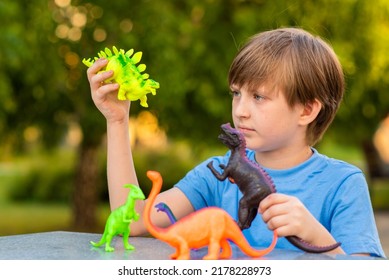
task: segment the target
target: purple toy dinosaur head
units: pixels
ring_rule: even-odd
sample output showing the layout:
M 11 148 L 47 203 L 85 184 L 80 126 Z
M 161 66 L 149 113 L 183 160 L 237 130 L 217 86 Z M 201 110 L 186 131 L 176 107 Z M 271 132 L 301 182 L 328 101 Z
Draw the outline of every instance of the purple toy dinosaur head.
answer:
M 226 146 L 230 149 L 243 148 L 241 147 L 245 148 L 246 146 L 246 142 L 244 137 L 242 133 L 237 129 L 231 127 L 230 123 L 226 123 L 226 124 L 221 125 L 222 132 L 218 137 L 219 140 Z

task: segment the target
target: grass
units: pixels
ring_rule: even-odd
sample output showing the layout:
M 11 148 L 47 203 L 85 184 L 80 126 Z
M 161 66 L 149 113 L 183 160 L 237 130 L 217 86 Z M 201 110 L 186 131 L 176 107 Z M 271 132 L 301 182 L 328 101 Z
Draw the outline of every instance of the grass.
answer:
M 14 187 L 18 187 L 22 178 L 28 176 L 30 170 L 39 167 L 43 167 L 48 163 L 57 166 L 60 161 L 62 166 L 67 167 L 74 162 L 75 155 L 67 150 L 58 150 L 50 154 L 40 153 L 22 157 L 16 157 L 6 161 L 0 162 L 0 236 L 30 233 L 50 231 L 65 231 L 71 229 L 72 219 L 72 211 L 70 203 L 56 202 L 51 202 L 47 203 L 30 201 L 26 202 L 15 202 L 10 199 L 10 194 Z M 102 204 L 98 214 L 99 226 L 103 229 L 106 218 L 109 214 L 109 206 Z
M 0 235 L 12 235 L 22 233 L 28 233 L 58 230 L 65 230 L 69 227 L 71 220 L 71 212 L 68 206 L 64 205 L 46 205 L 31 203 L 12 203 L 0 206 Z
M 0 236 L 21 234 L 30 233 L 52 231 L 66 231 L 71 230 L 72 218 L 72 211 L 70 205 L 64 204 L 53 204 L 31 203 L 9 203 L 0 205 Z M 109 214 L 109 206 L 106 204 L 99 206 L 98 217 L 100 231 L 103 232 L 106 219 Z

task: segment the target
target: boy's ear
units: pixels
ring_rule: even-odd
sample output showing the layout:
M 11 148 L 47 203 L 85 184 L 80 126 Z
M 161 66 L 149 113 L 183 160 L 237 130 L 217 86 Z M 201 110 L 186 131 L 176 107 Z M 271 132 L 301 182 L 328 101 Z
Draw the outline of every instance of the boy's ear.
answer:
M 300 124 L 303 125 L 307 125 L 315 120 L 320 111 L 322 107 L 322 105 L 320 101 L 316 99 L 315 100 L 304 105 L 303 108 L 302 112 L 300 116 Z

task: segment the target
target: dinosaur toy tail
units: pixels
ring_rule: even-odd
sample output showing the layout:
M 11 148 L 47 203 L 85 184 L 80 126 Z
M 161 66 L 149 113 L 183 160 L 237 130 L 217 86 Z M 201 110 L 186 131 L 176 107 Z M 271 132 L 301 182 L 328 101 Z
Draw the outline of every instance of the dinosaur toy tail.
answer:
M 277 243 L 278 239 L 278 235 L 276 231 L 273 231 L 273 239 L 271 244 L 267 248 L 260 250 L 255 249 L 251 247 L 245 239 L 234 240 L 234 243 L 236 243 L 244 253 L 251 257 L 256 257 L 258 258 L 266 255 L 270 253 L 275 247 Z M 242 243 L 246 243 L 247 244 L 242 244 Z
M 145 227 L 146 227 L 150 234 L 159 239 L 164 240 L 164 238 L 163 234 L 161 234 L 164 230 L 163 228 L 159 228 L 153 225 L 151 221 L 151 213 L 152 205 L 154 204 L 156 197 L 160 192 L 162 187 L 163 180 L 161 175 L 159 172 L 155 171 L 147 171 L 147 176 L 152 182 L 152 188 L 146 203 L 143 213 L 143 219 Z
M 287 236 L 286 239 L 292 244 L 298 248 L 305 251 L 309 253 L 324 253 L 335 249 L 341 245 L 340 241 L 336 243 L 328 246 L 315 246 L 304 241 L 296 236 Z

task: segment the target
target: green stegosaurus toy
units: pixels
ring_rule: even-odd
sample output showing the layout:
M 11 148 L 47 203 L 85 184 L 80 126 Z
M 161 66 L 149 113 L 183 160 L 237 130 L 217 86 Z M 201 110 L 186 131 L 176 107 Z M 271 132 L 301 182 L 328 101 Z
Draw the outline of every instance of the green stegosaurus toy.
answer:
M 126 52 L 122 49 L 118 50 L 114 45 L 112 51 L 108 48 L 98 53 L 98 57 L 81 60 L 86 66 L 90 67 L 94 62 L 100 58 L 105 58 L 110 60 L 104 70 L 105 71 L 113 70 L 114 73 L 112 77 L 106 80 L 105 82 L 117 82 L 120 86 L 118 93 L 118 100 L 129 100 L 134 101 L 139 99 L 141 106 L 148 107 L 146 94 L 151 93 L 155 96 L 156 91 L 159 87 L 159 83 L 149 78 L 148 74 L 142 73 L 146 68 L 146 64 L 140 64 L 136 66 L 140 61 L 142 56 L 142 52 L 137 52 L 134 54 L 133 48 Z

